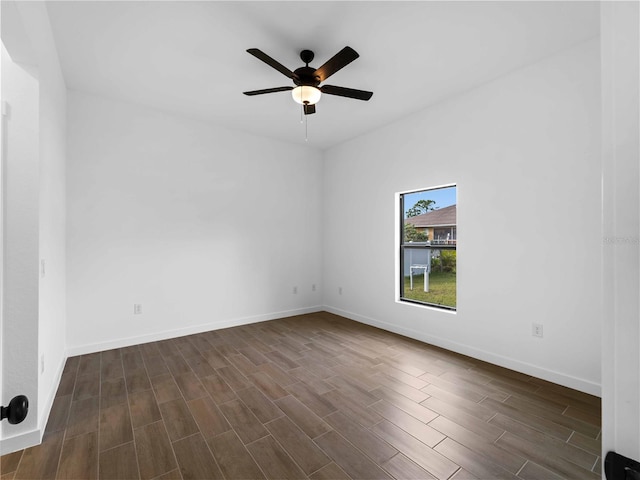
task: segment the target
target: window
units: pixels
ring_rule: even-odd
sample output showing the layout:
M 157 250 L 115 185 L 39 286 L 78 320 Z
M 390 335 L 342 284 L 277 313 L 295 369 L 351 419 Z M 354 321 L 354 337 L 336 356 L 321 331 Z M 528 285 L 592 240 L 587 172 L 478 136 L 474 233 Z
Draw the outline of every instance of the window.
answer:
M 457 228 L 457 186 L 449 185 L 400 194 L 400 246 L 399 250 L 400 266 L 400 300 L 408 302 L 432 306 L 450 310 L 456 310 Z

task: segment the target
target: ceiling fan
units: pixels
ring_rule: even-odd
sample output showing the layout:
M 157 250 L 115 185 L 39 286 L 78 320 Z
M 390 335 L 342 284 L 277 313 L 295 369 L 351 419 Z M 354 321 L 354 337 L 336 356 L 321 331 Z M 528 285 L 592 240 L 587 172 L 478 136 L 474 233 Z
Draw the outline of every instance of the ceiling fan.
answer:
M 300 58 L 306 65 L 292 71 L 257 48 L 248 49 L 247 52 L 291 79 L 296 86 L 287 86 L 242 92 L 246 95 L 251 96 L 286 91 L 292 91 L 293 100 L 303 105 L 304 114 L 308 115 L 316 112 L 315 104 L 319 101 L 322 93 L 367 101 L 371 98 L 373 92 L 330 85 L 319 85 L 332 75 L 359 57 L 359 53 L 347 46 L 318 68 L 314 69 L 308 65 L 314 58 L 314 52 L 307 50 L 300 51 Z

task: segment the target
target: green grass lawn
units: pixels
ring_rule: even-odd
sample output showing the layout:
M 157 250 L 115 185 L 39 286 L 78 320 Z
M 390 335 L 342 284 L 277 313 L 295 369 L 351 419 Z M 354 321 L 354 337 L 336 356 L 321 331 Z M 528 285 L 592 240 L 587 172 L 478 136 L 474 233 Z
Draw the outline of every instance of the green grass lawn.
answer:
M 404 298 L 417 301 L 426 302 L 432 304 L 456 307 L 456 274 L 454 273 L 433 271 L 429 276 L 429 292 L 423 292 L 424 277 L 421 273 L 413 276 L 413 290 L 410 290 L 410 280 L 409 276 L 405 277 L 404 282 Z

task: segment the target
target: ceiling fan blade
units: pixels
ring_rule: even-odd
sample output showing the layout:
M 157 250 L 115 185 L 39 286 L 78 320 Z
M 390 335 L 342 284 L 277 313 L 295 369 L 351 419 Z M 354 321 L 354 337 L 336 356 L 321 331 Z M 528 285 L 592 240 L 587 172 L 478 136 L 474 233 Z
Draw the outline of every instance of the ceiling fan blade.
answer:
M 325 85 L 320 88 L 321 92 L 327 94 L 341 96 L 356 99 L 367 101 L 373 96 L 373 92 L 342 87 L 329 85 Z
M 358 53 L 350 47 L 347 46 L 322 65 L 322 66 L 315 70 L 314 74 L 323 82 L 332 75 L 359 57 Z
M 249 53 L 273 68 L 277 70 L 289 78 L 294 79 L 295 75 L 293 72 L 277 61 L 257 48 L 252 48 L 245 50 Z
M 315 104 L 304 104 L 303 106 L 304 110 L 304 114 L 307 115 L 316 113 L 316 109 Z
M 294 88 L 290 86 L 285 86 L 283 87 L 278 87 L 267 89 L 258 90 L 243 92 L 246 95 L 251 96 L 264 94 L 271 93 L 286 91 L 290 91 Z

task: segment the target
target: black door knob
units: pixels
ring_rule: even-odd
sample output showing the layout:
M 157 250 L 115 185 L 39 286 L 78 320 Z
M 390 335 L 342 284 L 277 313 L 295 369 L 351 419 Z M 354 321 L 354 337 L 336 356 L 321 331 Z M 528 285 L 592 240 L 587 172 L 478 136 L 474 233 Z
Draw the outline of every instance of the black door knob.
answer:
M 17 424 L 22 422 L 27 416 L 29 405 L 28 398 L 22 394 L 12 399 L 7 407 L 0 407 L 0 420 L 7 418 L 10 424 Z

